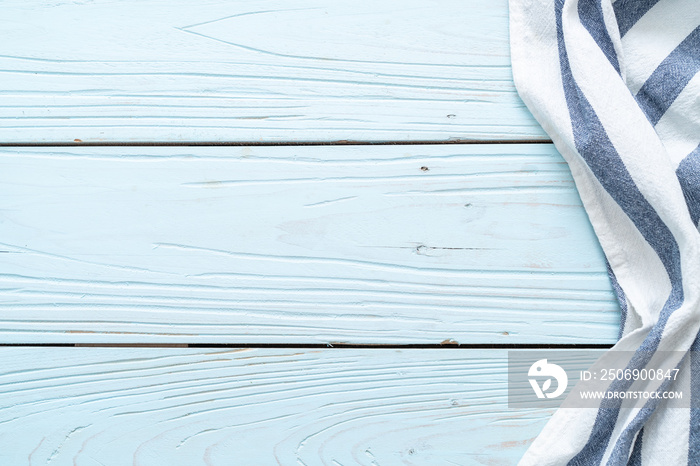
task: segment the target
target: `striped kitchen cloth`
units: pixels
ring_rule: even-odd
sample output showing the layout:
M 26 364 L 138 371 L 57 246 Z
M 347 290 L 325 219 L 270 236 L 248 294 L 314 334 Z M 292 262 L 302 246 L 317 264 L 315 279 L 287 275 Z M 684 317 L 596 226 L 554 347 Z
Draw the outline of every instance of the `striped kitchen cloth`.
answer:
M 680 368 L 686 375 L 671 383 L 687 388 L 694 400 L 700 399 L 700 358 L 689 357 L 690 351 L 700 350 L 700 237 L 700 44 L 700 0 L 510 0 L 510 26 L 513 73 L 518 93 L 569 164 L 585 208 L 607 258 L 622 310 L 621 338 L 611 351 L 629 355 L 627 368 L 647 368 L 652 355 L 668 354 L 666 363 Z M 620 399 L 603 399 L 597 408 L 559 409 L 523 457 L 521 465 L 700 465 L 700 408 L 666 409 L 665 402 L 652 398 L 636 409 L 621 409 Z

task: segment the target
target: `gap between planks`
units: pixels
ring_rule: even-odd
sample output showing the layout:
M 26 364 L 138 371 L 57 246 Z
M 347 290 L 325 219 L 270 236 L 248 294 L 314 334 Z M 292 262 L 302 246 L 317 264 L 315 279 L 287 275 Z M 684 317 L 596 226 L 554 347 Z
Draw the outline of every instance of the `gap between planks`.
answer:
M 449 140 L 427 140 L 405 141 L 401 140 L 371 141 L 338 140 L 334 141 L 270 142 L 249 141 L 239 142 L 230 141 L 218 142 L 214 141 L 202 142 L 193 141 L 185 142 L 85 142 L 78 140 L 71 142 L 35 142 L 13 143 L 0 143 L 0 147 L 112 147 L 180 147 L 203 146 L 232 146 L 236 147 L 251 146 L 262 147 L 285 146 L 358 146 L 407 145 L 454 145 L 531 144 L 552 144 L 551 140 L 547 139 L 537 140 L 530 139 L 508 140 L 485 140 L 463 139 L 451 139 Z
M 347 344 L 343 343 L 313 344 L 268 344 L 262 343 L 248 344 L 242 343 L 220 344 L 165 343 L 34 343 L 0 343 L 0 347 L 89 347 L 112 348 L 198 348 L 202 349 L 225 348 L 264 348 L 287 349 L 426 349 L 461 349 L 470 350 L 481 349 L 522 350 L 551 349 L 555 350 L 564 349 L 607 349 L 612 348 L 613 344 L 463 344 L 447 342 L 439 344 Z

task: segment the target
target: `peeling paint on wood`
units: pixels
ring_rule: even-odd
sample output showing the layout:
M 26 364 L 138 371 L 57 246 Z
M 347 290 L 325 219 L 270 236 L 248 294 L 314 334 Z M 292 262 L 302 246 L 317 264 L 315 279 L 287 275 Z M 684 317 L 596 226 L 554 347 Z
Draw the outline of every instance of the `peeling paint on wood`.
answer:
M 244 2 L 179 0 L 100 1 L 83 2 L 30 0 L 2 5 L 3 37 L 0 50 L 0 142 L 150 142 L 223 141 L 272 142 L 349 140 L 360 141 L 391 141 L 471 139 L 487 140 L 548 139 L 515 93 L 509 62 L 507 0 L 480 0 L 476 1 L 444 0 L 439 2 L 375 0 L 257 0 Z
M 124 348 L 119 349 L 81 348 L 0 348 L 0 395 L 4 401 L 0 416 L 0 463 L 10 465 L 95 465 L 112 466 L 131 464 L 148 466 L 258 464 L 352 465 L 437 464 L 514 464 L 551 415 L 551 410 L 508 410 L 505 350 L 400 350 L 357 349 L 304 351 L 279 349 L 215 350 Z
M 462 343 L 609 343 L 615 340 L 619 315 L 601 253 L 563 160 L 550 145 L 287 147 L 147 147 L 5 149 L 0 151 L 0 198 L 3 262 L 0 272 L 0 339 L 6 342 L 133 343 L 362 343 L 381 344 L 440 343 L 449 338 Z M 429 160 L 430 172 L 419 171 Z
M 0 62 L 0 146 L 31 142 L 52 148 L 0 148 L 0 343 L 67 343 L 79 348 L 0 348 L 0 464 L 69 465 L 289 464 L 315 465 L 468 464 L 513 465 L 550 416 L 550 411 L 515 411 L 506 409 L 506 351 L 457 349 L 469 343 L 613 343 L 619 317 L 602 258 L 564 162 L 549 145 L 350 146 L 355 143 L 536 142 L 548 139 L 514 92 L 508 54 L 507 1 L 332 0 L 171 1 L 33 0 L 3 4 Z M 328 349 L 193 349 L 186 343 L 325 344 Z M 334 345 L 443 344 L 442 350 L 336 349 Z M 170 144 L 288 144 L 284 147 L 164 147 Z M 161 147 L 89 147 L 102 144 L 146 143 Z M 291 144 L 329 142 L 344 147 L 299 147 Z

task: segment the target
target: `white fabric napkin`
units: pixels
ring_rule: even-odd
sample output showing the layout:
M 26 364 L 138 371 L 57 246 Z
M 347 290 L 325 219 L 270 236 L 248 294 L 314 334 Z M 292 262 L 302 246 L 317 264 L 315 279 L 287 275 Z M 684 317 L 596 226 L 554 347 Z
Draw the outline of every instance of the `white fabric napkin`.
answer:
M 685 375 L 672 383 L 688 390 L 694 400 L 700 399 L 700 358 L 690 358 L 688 351 L 700 349 L 700 231 L 700 51 L 700 0 L 510 0 L 510 26 L 513 73 L 518 92 L 568 163 L 587 212 L 607 258 L 622 309 L 621 338 L 611 351 L 634 353 L 626 367 L 641 369 L 647 367 L 652 354 L 667 354 L 667 363 L 679 367 Z M 520 465 L 700 465 L 700 408 L 668 409 L 663 400 L 648 400 L 640 409 L 620 409 L 621 400 L 602 400 L 597 408 L 559 409 L 523 457 Z

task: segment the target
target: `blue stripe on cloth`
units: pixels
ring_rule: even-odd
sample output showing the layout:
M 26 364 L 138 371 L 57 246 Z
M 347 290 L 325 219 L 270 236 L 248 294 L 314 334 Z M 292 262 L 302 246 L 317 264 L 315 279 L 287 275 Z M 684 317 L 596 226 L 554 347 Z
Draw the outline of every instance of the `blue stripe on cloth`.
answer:
M 637 102 L 653 125 L 657 123 L 689 82 L 700 69 L 700 26 L 698 26 L 670 53 L 656 69 L 639 90 L 636 96 Z
M 696 337 L 690 349 L 690 373 L 691 405 L 690 412 L 689 435 L 688 466 L 694 466 L 700 464 L 700 352 L 700 335 Z
M 565 0 L 555 0 L 557 19 L 557 31 L 563 87 L 571 121 L 576 148 L 603 187 L 623 210 L 660 258 L 672 283 L 681 283 L 680 252 L 677 243 L 671 232 L 639 190 L 609 138 L 606 131 L 596 113 L 575 81 L 570 67 L 563 35 L 562 18 L 562 10 Z
M 627 300 L 623 290 L 620 286 L 614 273 L 610 265 L 606 259 L 606 266 L 609 277 L 611 281 L 612 286 L 617 298 L 618 302 L 620 306 L 621 314 L 621 318 L 619 330 L 618 335 L 618 339 L 622 337 L 624 330 L 626 322 L 628 310 L 627 305 Z
M 624 36 L 644 14 L 650 10 L 659 0 L 619 0 L 613 3 L 613 7 L 621 36 Z
M 693 223 L 697 226 L 700 219 L 700 145 L 683 159 L 676 170 L 676 174 L 679 180 Z
M 641 466 L 643 438 L 644 432 L 644 427 L 639 432 L 635 441 L 634 445 L 633 450 L 627 463 L 627 466 Z
M 602 4 L 602 0 L 580 0 L 578 4 L 578 13 L 582 23 L 594 39 L 618 74 L 621 74 L 618 58 L 611 38 L 605 25 Z
M 609 466 L 624 464 L 630 452 L 631 445 L 638 431 L 642 430 L 644 424 L 654 412 L 656 408 L 662 401 L 660 395 L 657 399 L 649 400 L 639 411 L 635 417 L 620 434 L 619 438 L 614 447 L 607 464 Z M 655 392 L 660 393 L 669 389 L 674 380 L 670 379 L 663 382 Z M 682 361 L 675 367 L 681 370 Z M 628 383 L 626 388 L 630 387 Z
M 629 363 L 628 368 L 644 368 L 657 348 L 666 323 L 671 314 L 683 303 L 683 294 L 679 246 L 671 232 L 637 187 L 609 138 L 597 115 L 577 84 L 571 71 L 563 33 L 562 12 L 565 0 L 555 0 L 555 13 L 562 82 L 571 121 L 576 148 L 602 186 L 622 209 L 660 258 L 667 272 L 672 285 L 671 293 L 660 314 L 659 319 Z M 574 466 L 581 466 L 600 463 L 607 447 L 619 414 L 621 399 L 603 399 L 588 441 L 582 449 L 568 464 Z M 644 421 L 653 413 L 654 405 L 641 409 L 638 416 L 623 433 L 613 449 L 612 464 L 626 464 L 631 444 Z M 622 380 L 611 384 L 610 390 L 618 391 L 627 389 L 632 382 Z M 620 456 L 624 453 L 624 462 Z

